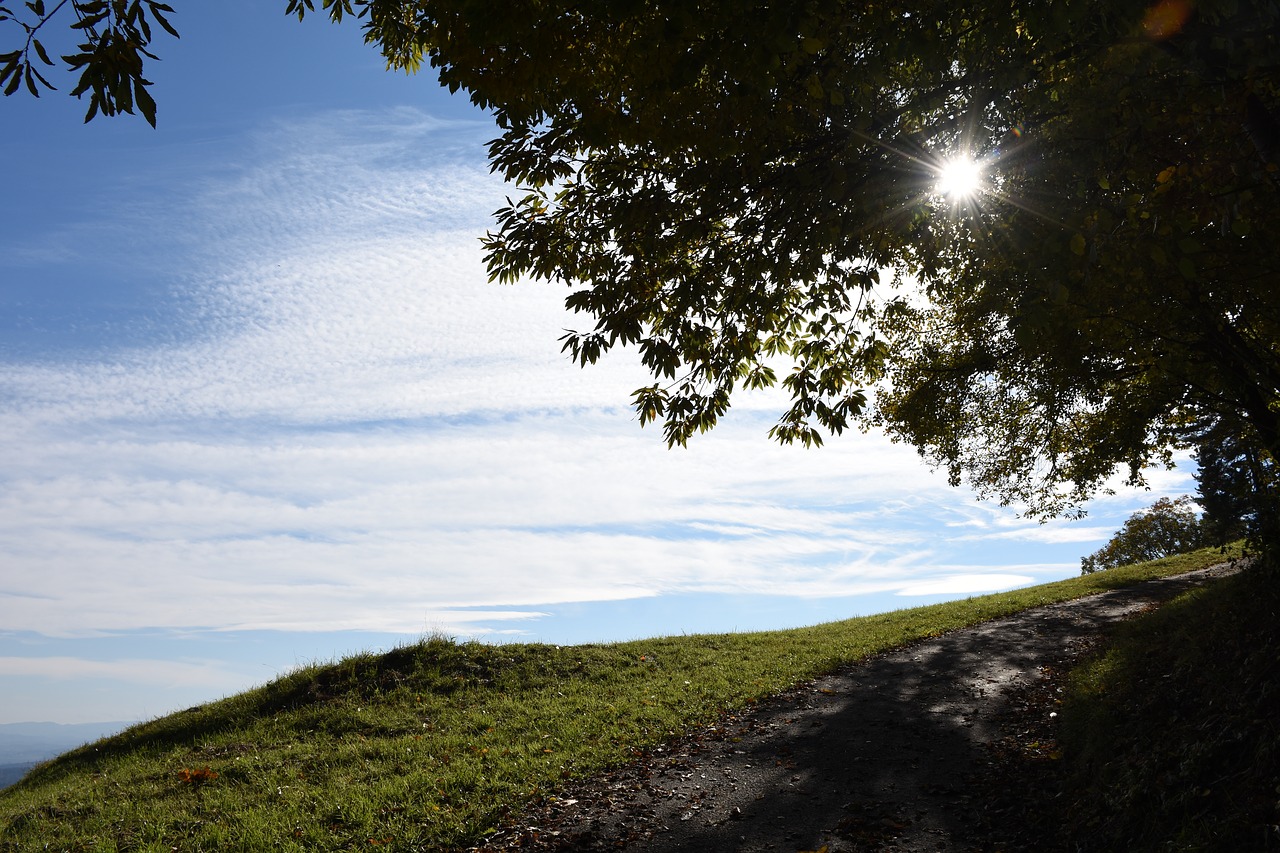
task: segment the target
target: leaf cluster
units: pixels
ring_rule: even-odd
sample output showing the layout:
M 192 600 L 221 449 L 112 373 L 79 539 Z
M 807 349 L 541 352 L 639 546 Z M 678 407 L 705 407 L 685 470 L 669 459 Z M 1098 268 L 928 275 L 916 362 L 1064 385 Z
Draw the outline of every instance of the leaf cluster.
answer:
M 1249 103 L 1277 104 L 1278 4 L 1201 4 L 1174 35 L 1159 41 L 1146 34 L 1141 14 L 1127 21 L 1118 3 L 1108 19 L 1097 6 L 1082 20 L 1082 48 L 1043 66 L 1041 80 L 1018 95 L 1025 147 L 998 160 L 1002 206 L 991 216 L 970 217 L 963 244 L 943 274 L 927 282 L 929 301 L 903 316 L 895 339 L 899 352 L 879 413 L 885 427 L 981 490 L 1047 513 L 1078 503 L 1109 480 L 1117 463 L 1127 466 L 1130 483 L 1141 485 L 1147 467 L 1170 462 L 1170 449 L 1185 445 L 1192 424 L 1212 418 L 1271 457 L 1279 450 L 1280 301 L 1268 283 L 1279 272 L 1272 246 L 1278 234 L 1275 149 L 1258 144 L 1249 131 Z
M 460 2 L 415 5 L 411 38 L 374 3 L 369 33 L 399 65 L 429 62 L 451 89 L 468 91 L 474 103 L 492 111 L 504 133 L 489 146 L 492 166 L 526 191 L 497 212 L 497 229 L 485 238 L 490 274 L 500 282 L 530 277 L 562 282 L 572 288 L 565 304 L 590 322 L 564 336 L 565 350 L 578 362 L 589 365 L 615 346 L 635 346 L 657 382 L 633 395 L 642 421 L 661 420 L 669 443 L 680 444 L 719 421 L 735 390 L 781 385 L 794 401 L 772 431 L 781 440 L 820 444 L 823 433 L 839 433 L 866 410 L 866 387 L 878 379 L 890 350 L 875 329 L 887 305 L 876 293 L 896 278 L 882 270 L 918 256 L 910 237 L 926 229 L 930 172 L 922 115 L 947 126 L 937 134 L 952 137 L 982 110 L 967 91 L 965 69 L 919 61 L 954 38 L 976 50 L 996 47 L 991 28 L 1009 30 L 1008 23 L 965 15 L 938 5 L 905 20 L 898 9 L 822 2 L 782 5 L 705 2 L 695 4 L 546 2 L 533 17 Z
M 147 88 L 153 84 L 143 76 L 145 60 L 158 58 L 148 50 L 153 38 L 152 21 L 174 38 L 180 36 L 166 16 L 175 10 L 159 0 L 62 0 L 48 7 L 44 0 L 30 0 L 22 6 L 0 5 L 0 23 L 13 22 L 24 32 L 22 47 L 0 54 L 0 82 L 7 97 L 24 86 L 31 95 L 39 98 L 41 89 L 56 90 L 39 68 L 56 66 L 39 36 L 41 29 L 68 7 L 74 19 L 69 28 L 81 39 L 74 52 L 60 56 L 66 69 L 81 72 L 71 95 L 78 97 L 89 94 L 86 123 L 98 115 L 134 114 L 135 108 L 151 126 L 156 126 L 156 102 Z

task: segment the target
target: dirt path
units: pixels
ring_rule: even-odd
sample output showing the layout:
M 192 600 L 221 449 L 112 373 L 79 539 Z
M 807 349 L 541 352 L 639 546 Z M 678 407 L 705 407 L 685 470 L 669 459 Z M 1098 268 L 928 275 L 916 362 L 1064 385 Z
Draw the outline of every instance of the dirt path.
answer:
M 1036 729 L 1048 727 L 1051 702 L 1029 700 L 1047 668 L 1057 666 L 1095 638 L 1100 630 L 1190 587 L 1234 570 L 1220 566 L 1026 611 L 885 654 L 807 684 L 600 777 L 592 778 L 513 822 L 477 850 L 625 850 L 652 853 L 692 852 L 819 851 L 838 853 L 868 850 L 918 852 L 1028 849 L 1025 823 L 1010 804 L 1031 781 L 1000 760 L 1000 745 L 1009 741 L 1010 720 L 1033 749 Z

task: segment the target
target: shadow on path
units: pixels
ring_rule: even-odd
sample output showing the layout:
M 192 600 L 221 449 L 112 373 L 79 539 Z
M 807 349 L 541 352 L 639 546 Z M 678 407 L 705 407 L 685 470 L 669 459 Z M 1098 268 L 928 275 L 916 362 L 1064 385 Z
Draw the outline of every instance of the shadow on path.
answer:
M 658 853 L 793 851 L 968 851 L 976 848 L 983 804 L 966 782 L 988 765 L 987 745 L 1000 737 L 998 721 L 1008 690 L 1035 681 L 1041 668 L 1125 617 L 1234 569 L 1220 566 L 1030 610 L 935 638 L 874 658 L 781 695 L 631 765 L 588 781 L 489 840 L 480 850 L 624 850 Z

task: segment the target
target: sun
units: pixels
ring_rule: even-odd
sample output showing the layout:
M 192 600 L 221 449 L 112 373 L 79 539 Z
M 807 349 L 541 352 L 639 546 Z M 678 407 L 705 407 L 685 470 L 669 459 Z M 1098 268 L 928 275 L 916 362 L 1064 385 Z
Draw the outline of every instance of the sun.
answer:
M 956 200 L 961 200 L 975 195 L 983 187 L 983 172 L 981 163 L 966 156 L 958 156 L 943 162 L 939 169 L 936 187 L 937 192 Z

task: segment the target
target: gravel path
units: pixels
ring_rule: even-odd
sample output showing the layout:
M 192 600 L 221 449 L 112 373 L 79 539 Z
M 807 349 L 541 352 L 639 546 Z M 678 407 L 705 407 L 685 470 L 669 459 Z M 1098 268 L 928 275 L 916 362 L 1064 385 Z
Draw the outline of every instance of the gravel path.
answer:
M 1022 751 L 1039 747 L 1035 732 L 1049 727 L 1050 702 L 1026 699 L 1045 675 L 1094 640 L 1102 629 L 1190 587 L 1236 570 L 1225 565 L 1030 610 L 955 632 L 877 657 L 804 685 L 648 755 L 623 768 L 586 781 L 514 821 L 476 850 L 624 850 L 652 853 L 692 852 L 821 851 L 829 853 L 871 850 L 915 852 L 1027 849 L 1026 823 L 1009 804 L 1029 782 L 999 760 L 1000 746 L 1009 742 L 1010 720 L 1023 736 Z

